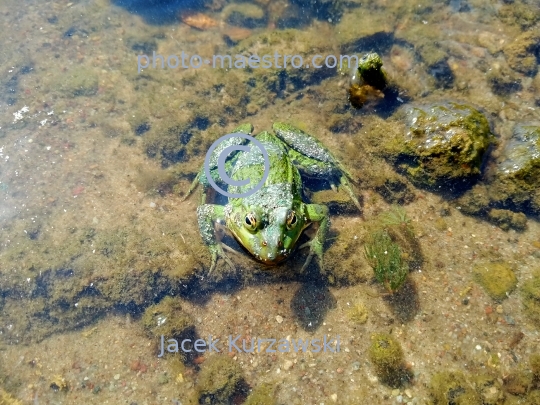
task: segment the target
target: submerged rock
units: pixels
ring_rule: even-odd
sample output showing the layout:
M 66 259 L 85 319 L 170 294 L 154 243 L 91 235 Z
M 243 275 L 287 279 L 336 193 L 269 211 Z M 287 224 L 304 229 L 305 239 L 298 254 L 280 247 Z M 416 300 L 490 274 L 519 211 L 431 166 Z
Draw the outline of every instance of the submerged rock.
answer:
M 231 358 L 225 355 L 215 355 L 208 358 L 202 365 L 197 384 L 197 390 L 199 393 L 199 404 L 229 404 L 234 393 L 239 387 L 243 380 L 243 374 L 241 366 Z
M 515 127 L 512 137 L 503 149 L 500 161 L 496 167 L 495 176 L 489 187 L 490 200 L 497 204 L 517 209 L 530 209 L 536 213 L 540 212 L 540 124 L 520 124 Z
M 402 111 L 406 127 L 405 133 L 398 134 L 383 146 L 398 168 L 403 172 L 415 183 L 420 186 L 430 188 L 448 187 L 453 188 L 462 188 L 478 177 L 481 173 L 482 164 L 493 139 L 487 119 L 481 112 L 471 106 L 455 103 L 445 103 L 426 105 L 406 105 Z
M 534 76 L 538 69 L 538 65 L 537 58 L 540 54 L 540 33 L 536 30 L 522 33 L 511 43 L 506 46 L 503 50 L 509 65 L 513 69 L 527 75 Z

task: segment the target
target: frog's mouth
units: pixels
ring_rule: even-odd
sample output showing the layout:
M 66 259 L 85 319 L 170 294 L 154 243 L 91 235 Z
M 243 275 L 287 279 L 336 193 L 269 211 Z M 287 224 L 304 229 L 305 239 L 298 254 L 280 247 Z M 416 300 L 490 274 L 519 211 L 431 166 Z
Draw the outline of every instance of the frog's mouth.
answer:
M 291 249 L 282 249 L 276 252 L 270 252 L 264 245 L 264 241 L 259 243 L 258 249 L 252 248 L 250 249 L 244 245 L 243 241 L 234 234 L 235 238 L 244 251 L 259 262 L 264 264 L 268 266 L 274 266 L 279 264 L 286 260 L 291 254 L 293 250 Z

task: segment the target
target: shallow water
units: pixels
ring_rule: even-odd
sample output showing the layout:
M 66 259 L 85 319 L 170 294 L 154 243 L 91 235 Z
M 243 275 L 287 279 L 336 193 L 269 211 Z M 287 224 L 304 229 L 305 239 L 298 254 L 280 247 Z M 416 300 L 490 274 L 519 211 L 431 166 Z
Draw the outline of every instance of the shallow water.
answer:
M 346 1 L 258 0 L 250 3 L 226 1 L 3 1 L 0 5 L 0 317 L 0 403 L 217 404 L 449 404 L 464 392 L 471 404 L 539 404 L 540 371 L 530 362 L 540 343 L 540 234 L 537 181 L 526 179 L 531 188 L 511 194 L 507 182 L 498 187 L 497 167 L 511 155 L 515 124 L 540 125 L 539 31 L 540 3 L 532 1 Z M 279 121 L 291 123 L 319 139 L 351 173 L 362 210 L 360 215 L 344 191 L 328 193 L 329 181 L 305 180 L 304 200 L 323 201 L 330 206 L 331 226 L 326 239 L 324 269 L 315 258 L 304 273 L 300 272 L 308 251 L 302 248 L 276 268 L 259 264 L 221 227 L 216 232 L 235 252 L 229 253 L 235 272 L 222 259 L 209 276 L 210 256 L 199 234 L 196 210 L 201 199 L 200 190 L 183 200 L 213 141 L 245 122 L 252 122 L 257 134 Z M 394 133 L 406 134 L 401 106 L 408 103 L 425 105 L 450 102 L 475 106 L 487 118 L 495 140 L 483 160 L 481 174 L 465 181 L 423 187 L 384 151 Z M 284 65 L 284 55 L 300 55 L 308 65 L 315 56 L 380 54 L 394 90 L 386 95 L 372 91 L 362 109 L 352 108 L 347 98 L 352 74 L 349 68 L 294 68 L 292 57 L 287 68 L 212 68 L 212 55 L 269 55 L 272 62 Z M 380 215 L 390 211 L 409 218 L 401 220 L 403 257 L 410 271 L 403 287 L 391 295 L 376 279 L 364 252 L 372 230 L 383 222 Z M 265 342 L 260 352 L 228 351 L 228 335 L 249 346 L 253 338 L 298 341 L 339 337 L 339 352 L 269 352 Z M 160 330 L 181 332 L 174 337 L 220 338 L 221 353 L 160 354 Z M 389 382 L 369 350 L 378 332 L 392 336 L 404 352 Z M 506 267 L 518 282 L 496 299 L 488 294 L 484 285 L 504 283 L 490 276 L 493 262 Z M 226 388 L 205 398 L 209 384 L 224 379 Z M 230 368 L 213 366 L 216 355 L 226 357 Z M 315 236 L 315 226 L 307 229 L 300 244 Z M 525 151 L 536 153 L 540 147 L 531 140 Z M 188 68 L 169 66 L 182 61 L 182 51 Z M 215 196 L 216 203 L 225 204 L 225 197 Z M 255 401 L 253 391 L 266 399 Z

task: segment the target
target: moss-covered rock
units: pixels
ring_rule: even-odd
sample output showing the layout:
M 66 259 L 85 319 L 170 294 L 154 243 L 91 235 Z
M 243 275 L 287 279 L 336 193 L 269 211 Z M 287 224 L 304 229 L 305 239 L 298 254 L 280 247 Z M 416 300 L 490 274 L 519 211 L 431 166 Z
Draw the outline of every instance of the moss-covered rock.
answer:
M 512 137 L 505 146 L 495 170 L 494 179 L 490 182 L 489 189 L 490 200 L 500 205 L 516 209 L 529 209 L 536 213 L 540 212 L 540 124 L 532 123 L 515 125 Z
M 521 289 L 522 301 L 524 308 L 525 313 L 539 329 L 540 327 L 540 271 L 536 271 L 533 275 L 532 279 L 527 281 L 522 285 Z
M 404 371 L 404 355 L 400 343 L 390 335 L 383 333 L 377 333 L 372 336 L 368 352 L 369 358 L 373 364 L 376 372 L 383 382 L 392 386 L 398 386 L 400 385 L 405 374 Z
M 540 33 L 538 29 L 523 33 L 520 35 L 511 43 L 506 46 L 503 51 L 510 67 L 515 70 L 524 74 L 534 76 L 538 69 L 538 63 L 537 59 L 540 54 Z
M 228 405 L 232 396 L 243 380 L 243 374 L 240 365 L 227 355 L 215 355 L 208 358 L 202 365 L 196 386 L 199 393 L 199 403 L 205 405 Z
M 507 263 L 501 262 L 494 262 L 492 263 L 482 263 L 474 265 L 473 274 L 475 279 L 485 290 L 489 296 L 495 300 L 502 300 L 506 298 L 508 294 L 514 290 L 517 284 L 517 279 L 513 270 Z
M 482 399 L 467 380 L 464 374 L 460 372 L 447 371 L 434 374 L 431 380 L 430 390 L 434 405 L 446 405 L 450 404 L 457 405 L 482 405 Z
M 522 231 L 526 229 L 527 225 L 527 218 L 525 214 L 521 213 L 517 213 L 509 210 L 501 209 L 491 209 L 488 213 L 488 219 L 499 227 L 504 230 L 514 229 L 518 231 Z
M 402 118 L 407 125 L 403 133 L 399 133 L 389 139 L 383 146 L 387 154 L 395 163 L 400 170 L 419 186 L 440 190 L 443 186 L 445 191 L 457 187 L 461 188 L 479 176 L 481 172 L 482 163 L 491 144 L 493 139 L 487 119 L 481 112 L 470 106 L 456 103 L 427 105 L 408 105 L 398 114 L 397 118 Z
M 483 184 L 476 184 L 469 190 L 458 198 L 453 201 L 454 205 L 463 213 L 469 215 L 482 215 L 486 214 L 490 206 L 490 201 L 488 188 Z

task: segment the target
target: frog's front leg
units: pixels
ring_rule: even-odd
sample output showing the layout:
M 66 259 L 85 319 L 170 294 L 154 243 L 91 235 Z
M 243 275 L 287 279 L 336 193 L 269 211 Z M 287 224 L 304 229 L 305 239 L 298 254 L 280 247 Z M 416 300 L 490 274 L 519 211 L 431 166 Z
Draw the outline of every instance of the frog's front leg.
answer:
M 319 227 L 314 238 L 308 242 L 299 247 L 301 248 L 309 246 L 310 250 L 305 262 L 301 270 L 302 273 L 311 262 L 313 255 L 317 255 L 321 272 L 324 272 L 323 252 L 324 254 L 324 245 L 330 225 L 330 220 L 327 206 L 318 204 L 306 204 L 304 212 L 309 222 L 319 222 Z
M 197 215 L 200 234 L 204 242 L 207 246 L 211 254 L 211 266 L 208 275 L 212 273 L 216 266 L 219 257 L 223 258 L 232 269 L 235 270 L 235 266 L 224 252 L 220 242 L 217 239 L 215 231 L 214 223 L 220 220 L 224 221 L 225 219 L 224 206 L 211 204 L 205 204 L 197 207 Z

